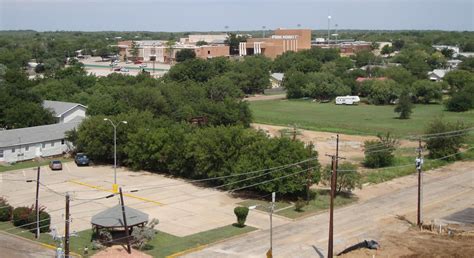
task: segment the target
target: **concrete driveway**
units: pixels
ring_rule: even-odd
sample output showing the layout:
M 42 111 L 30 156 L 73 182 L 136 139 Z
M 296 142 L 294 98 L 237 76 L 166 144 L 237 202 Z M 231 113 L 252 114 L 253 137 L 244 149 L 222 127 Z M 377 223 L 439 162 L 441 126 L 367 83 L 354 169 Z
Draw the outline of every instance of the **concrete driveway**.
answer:
M 226 192 L 197 186 L 178 179 L 174 179 L 160 175 L 146 172 L 134 172 L 123 169 L 117 169 L 117 183 L 122 187 L 125 194 L 124 201 L 127 206 L 140 210 L 148 214 L 150 218 L 158 218 L 160 222 L 156 229 L 178 236 L 184 236 L 232 224 L 236 221 L 233 209 L 241 199 L 231 197 Z M 71 205 L 72 231 L 79 231 L 91 228 L 90 220 L 92 216 L 110 207 L 117 205 L 119 200 L 117 196 L 108 199 L 90 200 L 97 198 L 104 197 L 112 193 L 113 175 L 113 169 L 108 166 L 77 167 L 73 162 L 63 163 L 63 171 L 52 171 L 46 166 L 41 168 L 40 205 L 45 206 L 52 217 L 52 224 L 62 235 L 64 227 L 65 197 L 60 195 L 69 192 L 72 197 Z M 36 169 L 25 169 L 0 173 L 0 196 L 5 196 L 14 207 L 23 206 L 29 206 L 35 204 L 35 182 L 27 183 L 26 180 L 36 179 Z M 247 224 L 262 229 L 269 228 L 268 215 L 252 211 Z M 277 216 L 274 220 L 274 225 L 282 225 L 290 221 Z M 130 190 L 140 190 L 137 192 L 130 192 Z
M 0 232 L 0 257 L 30 258 L 49 258 L 54 257 L 56 251 L 41 246 L 40 244 L 32 242 L 12 236 L 5 234 Z

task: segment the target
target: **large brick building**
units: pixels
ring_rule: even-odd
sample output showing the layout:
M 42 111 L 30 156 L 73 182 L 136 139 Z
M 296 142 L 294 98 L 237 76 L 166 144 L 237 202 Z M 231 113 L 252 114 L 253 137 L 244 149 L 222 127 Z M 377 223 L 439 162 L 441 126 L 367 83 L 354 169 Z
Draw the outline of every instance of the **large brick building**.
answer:
M 311 48 L 311 29 L 277 29 L 274 33 L 270 38 L 250 38 L 245 42 L 241 42 L 239 46 L 239 56 L 253 55 L 260 54 L 273 59 L 282 54 L 288 51 L 292 51 L 296 52 L 307 49 Z

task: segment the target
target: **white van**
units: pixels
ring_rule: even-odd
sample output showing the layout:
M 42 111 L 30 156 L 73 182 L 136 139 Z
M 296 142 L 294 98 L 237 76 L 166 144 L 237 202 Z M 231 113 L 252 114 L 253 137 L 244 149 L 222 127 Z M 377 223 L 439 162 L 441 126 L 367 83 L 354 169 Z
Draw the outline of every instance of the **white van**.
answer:
M 338 96 L 340 97 L 336 97 L 335 102 L 338 105 L 349 105 L 358 104 L 360 102 L 360 98 L 357 96 Z

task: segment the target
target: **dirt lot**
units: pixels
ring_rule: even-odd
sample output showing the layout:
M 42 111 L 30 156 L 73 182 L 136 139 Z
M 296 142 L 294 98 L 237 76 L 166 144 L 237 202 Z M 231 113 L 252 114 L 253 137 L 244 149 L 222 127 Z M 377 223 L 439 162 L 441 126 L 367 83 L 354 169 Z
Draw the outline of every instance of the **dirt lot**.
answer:
M 319 155 L 319 162 L 325 165 L 330 163 L 330 158 L 325 156 L 325 154 L 333 154 L 336 149 L 336 133 L 322 132 L 298 129 L 299 133 L 296 138 L 308 143 L 311 141 L 315 144 Z M 364 141 L 372 139 L 376 139 L 376 137 L 370 136 L 364 136 L 340 134 L 339 144 L 340 156 L 345 157 L 347 161 L 354 162 L 359 162 L 363 160 L 364 156 L 363 147 Z M 292 129 L 288 127 L 260 124 L 255 123 L 251 125 L 254 128 L 263 130 L 272 136 L 281 136 L 280 130 L 285 129 Z M 418 143 L 404 140 L 400 141 L 400 147 L 411 147 L 416 148 Z
M 269 100 L 273 100 L 286 99 L 286 94 L 267 95 L 262 95 L 256 94 L 258 95 L 251 96 L 245 99 L 247 101 L 252 101 Z
M 339 256 L 348 258 L 357 257 L 440 257 L 473 257 L 474 253 L 474 235 L 456 236 L 439 235 L 428 231 L 421 232 L 415 228 L 411 228 L 405 232 L 396 234 L 394 233 L 384 236 L 380 242 L 384 244 L 377 250 L 361 249 Z

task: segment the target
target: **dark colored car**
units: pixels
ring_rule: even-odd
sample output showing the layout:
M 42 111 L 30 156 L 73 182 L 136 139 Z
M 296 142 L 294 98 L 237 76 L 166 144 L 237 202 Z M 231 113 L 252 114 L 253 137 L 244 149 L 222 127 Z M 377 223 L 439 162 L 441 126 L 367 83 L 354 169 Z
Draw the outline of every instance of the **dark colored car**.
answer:
M 49 165 L 50 169 L 53 170 L 62 170 L 62 162 L 59 160 L 52 160 Z
M 76 165 L 81 166 L 88 166 L 90 162 L 89 158 L 83 153 L 77 153 L 75 157 L 75 161 Z

